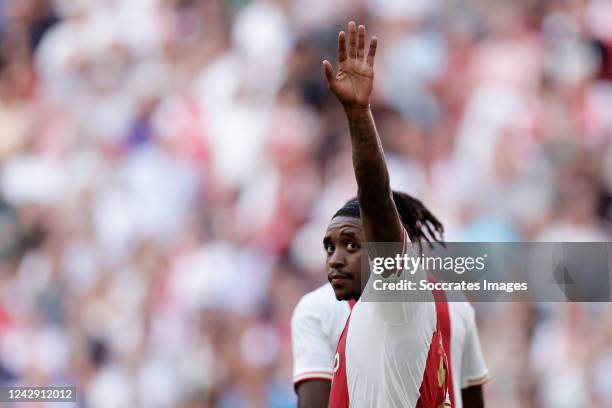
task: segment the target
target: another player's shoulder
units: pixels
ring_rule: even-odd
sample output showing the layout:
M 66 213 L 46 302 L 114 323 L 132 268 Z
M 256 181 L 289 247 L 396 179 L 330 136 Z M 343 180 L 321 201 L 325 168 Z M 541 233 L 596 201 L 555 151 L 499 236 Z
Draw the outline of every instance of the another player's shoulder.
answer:
M 293 321 L 303 316 L 318 316 L 322 318 L 326 316 L 330 317 L 335 314 L 339 313 L 343 315 L 348 313 L 349 308 L 347 302 L 343 302 L 336 300 L 332 286 L 326 283 L 322 286 L 304 295 L 300 300 L 296 306 L 293 313 Z

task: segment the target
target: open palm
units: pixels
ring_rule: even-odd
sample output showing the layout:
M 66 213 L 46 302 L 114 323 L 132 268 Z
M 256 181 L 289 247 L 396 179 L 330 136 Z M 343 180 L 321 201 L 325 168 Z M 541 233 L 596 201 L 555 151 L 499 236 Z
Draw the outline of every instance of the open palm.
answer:
M 356 29 L 355 23 L 351 21 L 348 26 L 349 36 L 349 45 L 347 54 L 345 34 L 342 30 L 338 36 L 338 72 L 334 75 L 332 66 L 327 60 L 323 61 L 325 73 L 329 87 L 346 109 L 359 108 L 366 108 L 369 104 L 369 99 L 373 86 L 374 72 L 373 67 L 377 44 L 376 36 L 371 39 L 367 57 L 365 53 L 365 26 L 361 25 Z

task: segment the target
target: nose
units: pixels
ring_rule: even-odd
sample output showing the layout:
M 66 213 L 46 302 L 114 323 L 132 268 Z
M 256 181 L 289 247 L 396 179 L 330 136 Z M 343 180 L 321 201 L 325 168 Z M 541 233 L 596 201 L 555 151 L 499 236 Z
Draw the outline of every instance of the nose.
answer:
M 340 249 L 336 249 L 330 256 L 328 260 L 328 264 L 330 268 L 336 269 L 340 269 L 345 267 L 346 265 L 346 254 Z

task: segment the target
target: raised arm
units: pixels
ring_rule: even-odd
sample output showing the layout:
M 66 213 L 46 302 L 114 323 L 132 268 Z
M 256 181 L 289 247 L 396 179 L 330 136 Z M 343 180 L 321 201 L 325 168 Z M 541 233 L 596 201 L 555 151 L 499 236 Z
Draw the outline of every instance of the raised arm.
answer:
M 353 165 L 358 187 L 358 196 L 361 212 L 361 216 L 366 242 L 401 242 L 403 231 L 400 219 L 392 197 L 392 193 L 383 151 L 370 108 L 369 101 L 373 86 L 374 74 L 373 68 L 377 45 L 377 37 L 372 37 L 367 55 L 365 53 L 365 28 L 362 24 L 357 28 L 352 20 L 348 26 L 349 37 L 348 52 L 347 52 L 345 32 L 341 31 L 338 37 L 338 69 L 336 75 L 329 61 L 323 61 L 324 68 L 329 88 L 336 96 L 344 108 L 349 126 L 352 148 Z

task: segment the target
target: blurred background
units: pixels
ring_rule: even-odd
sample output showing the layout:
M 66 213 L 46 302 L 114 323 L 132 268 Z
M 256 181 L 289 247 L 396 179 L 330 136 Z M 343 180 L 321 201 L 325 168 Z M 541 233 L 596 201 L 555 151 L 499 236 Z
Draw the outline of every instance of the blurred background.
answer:
M 342 111 L 324 84 L 321 60 L 335 61 L 337 33 L 352 18 L 379 37 L 373 109 L 388 159 L 393 187 L 421 198 L 445 225 L 447 241 L 609 241 L 611 232 L 612 144 L 612 1 L 600 0 L 409 0 L 0 0 L 0 381 L 36 385 L 76 384 L 81 407 L 280 408 L 296 406 L 291 378 L 290 315 L 301 295 L 325 282 L 322 234 L 333 212 L 355 194 L 347 129 Z M 612 307 L 608 304 L 487 304 L 475 304 L 481 340 L 492 379 L 485 387 L 488 407 L 612 407 Z

